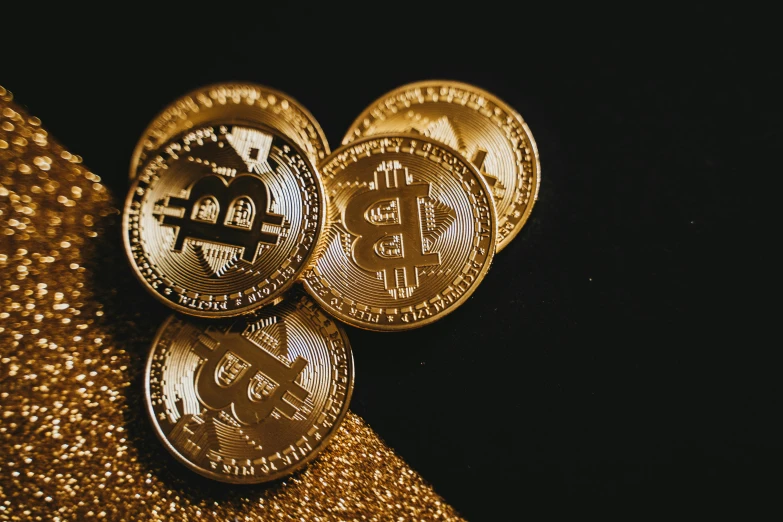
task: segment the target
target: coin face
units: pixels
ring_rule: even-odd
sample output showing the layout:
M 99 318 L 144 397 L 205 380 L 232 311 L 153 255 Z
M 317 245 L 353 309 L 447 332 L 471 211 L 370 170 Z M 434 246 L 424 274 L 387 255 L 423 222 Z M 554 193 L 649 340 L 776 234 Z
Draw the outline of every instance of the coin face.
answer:
M 309 111 L 287 94 L 264 86 L 246 83 L 223 83 L 204 87 L 193 91 L 176 100 L 159 113 L 143 133 L 133 152 L 130 168 L 130 178 L 134 178 L 146 162 L 147 157 L 176 135 L 203 125 L 220 123 L 228 125 L 234 124 L 261 125 L 276 129 L 299 147 L 315 166 L 330 153 L 329 146 L 321 127 Z
M 414 133 L 432 138 L 457 150 L 481 172 L 491 188 L 498 215 L 498 230 L 497 251 L 502 250 L 519 232 L 527 220 L 537 197 L 540 180 L 540 165 L 537 147 L 530 130 L 520 115 L 500 99 L 475 86 L 451 81 L 426 81 L 403 86 L 386 94 L 374 102 L 355 120 L 343 140 L 344 145 L 364 136 L 389 133 Z
M 309 160 L 292 142 L 275 131 L 266 128 L 221 125 L 200 127 L 167 143 L 151 158 L 131 185 L 124 212 L 123 231 L 126 250 L 136 275 L 155 296 L 178 311 L 196 316 L 213 317 L 238 315 L 276 301 L 308 265 L 319 244 L 325 216 L 323 187 Z
M 251 320 L 240 318 L 229 324 L 200 323 L 172 316 L 160 327 L 148 358 L 145 380 L 145 391 L 149 413 L 158 436 L 175 457 L 191 469 L 209 478 L 232 483 L 256 483 L 277 479 L 301 467 L 323 449 L 338 427 L 348 408 L 353 386 L 353 361 L 346 333 L 306 296 L 300 295 L 275 306 L 266 308 Z
M 479 172 L 456 151 L 428 137 L 392 136 L 365 137 L 335 151 L 320 167 L 329 203 L 329 227 L 324 248 L 314 267 L 305 272 L 305 287 L 328 312 L 347 323 L 372 330 L 398 330 L 418 327 L 436 320 L 452 311 L 472 293 L 487 271 L 495 251 L 497 224 L 490 188 Z

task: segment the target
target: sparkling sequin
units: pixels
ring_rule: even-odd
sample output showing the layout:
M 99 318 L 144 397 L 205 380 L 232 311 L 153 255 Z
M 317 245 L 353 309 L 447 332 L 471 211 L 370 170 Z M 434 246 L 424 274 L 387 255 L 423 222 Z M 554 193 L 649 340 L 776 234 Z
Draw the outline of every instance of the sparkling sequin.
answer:
M 185 520 L 459 520 L 455 512 L 356 415 L 349 413 L 329 448 L 302 472 L 270 486 L 220 488 L 173 463 L 151 433 L 148 420 L 143 415 L 140 380 L 145 353 L 137 353 L 150 341 L 155 319 L 119 299 L 106 271 L 123 263 L 111 239 L 116 230 L 117 210 L 98 176 L 81 167 L 81 160 L 50 140 L 39 119 L 26 115 L 12 100 L 11 93 L 0 87 L 0 420 L 0 520 Z

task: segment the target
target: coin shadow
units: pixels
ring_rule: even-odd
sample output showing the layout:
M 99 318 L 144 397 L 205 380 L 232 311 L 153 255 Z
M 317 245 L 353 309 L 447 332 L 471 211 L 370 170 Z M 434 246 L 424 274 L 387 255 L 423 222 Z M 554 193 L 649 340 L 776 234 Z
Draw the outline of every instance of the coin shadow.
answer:
M 121 407 L 128 446 L 134 447 L 137 461 L 146 473 L 142 480 L 151 476 L 160 481 L 167 496 L 178 495 L 183 501 L 194 504 L 213 503 L 242 503 L 248 496 L 261 497 L 267 491 L 284 484 L 284 479 L 256 485 L 243 485 L 220 483 L 195 473 L 176 460 L 159 440 L 150 421 L 144 394 L 144 376 L 148 353 L 159 327 L 172 314 L 170 310 L 149 295 L 135 277 L 127 260 L 122 242 L 120 219 L 117 215 L 107 217 L 102 232 L 85 264 L 91 276 L 85 282 L 97 302 L 102 305 L 103 315 L 95 321 L 109 335 L 116 355 L 124 354 L 127 364 L 122 378 L 125 383 L 124 400 Z

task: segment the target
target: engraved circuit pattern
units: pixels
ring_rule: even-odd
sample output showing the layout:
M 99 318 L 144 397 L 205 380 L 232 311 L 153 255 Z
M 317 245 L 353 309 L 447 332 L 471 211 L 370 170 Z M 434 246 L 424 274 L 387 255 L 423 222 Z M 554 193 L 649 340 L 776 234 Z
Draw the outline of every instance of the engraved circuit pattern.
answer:
M 188 314 L 213 317 L 237 315 L 277 300 L 307 265 L 320 245 L 325 215 L 323 188 L 313 166 L 287 139 L 267 129 L 220 125 L 198 128 L 171 141 L 152 158 L 133 182 L 124 213 L 124 240 L 137 275 L 153 294 L 177 310 Z
M 177 135 L 205 125 L 241 120 L 278 130 L 300 148 L 313 164 L 317 164 L 330 153 L 329 145 L 320 126 L 310 112 L 288 95 L 265 86 L 245 83 L 238 84 L 228 83 L 204 87 L 191 92 L 174 101 L 156 116 L 137 143 L 132 156 L 130 168 L 130 179 L 134 178 L 144 166 L 151 155 Z
M 8 168 L 0 179 L 0 234 L 8 246 L 0 255 L 0 274 L 9 284 L 0 285 L 2 328 L 0 335 L 0 357 L 4 376 L 0 412 L 1 517 L 10 520 L 129 520 L 156 521 L 187 520 L 211 521 L 244 520 L 379 520 L 390 517 L 412 520 L 462 520 L 451 507 L 360 418 L 349 411 L 326 450 L 300 473 L 264 488 L 238 488 L 229 495 L 215 499 L 187 474 L 174 470 L 156 441 L 150 440 L 138 407 L 139 382 L 145 370 L 137 349 L 147 344 L 157 319 L 134 306 L 118 306 L 115 290 L 104 283 L 113 278 L 111 268 L 123 264 L 125 254 L 114 249 L 116 201 L 99 176 L 83 167 L 81 158 L 64 149 L 35 118 L 12 100 L 12 94 L 0 85 L 0 163 Z M 196 396 L 187 396 L 180 406 L 164 406 L 171 413 L 195 414 L 200 410 Z M 200 361 L 194 353 L 191 370 L 185 357 L 175 364 L 185 366 L 178 375 L 191 375 Z M 319 318 L 329 336 L 336 333 Z

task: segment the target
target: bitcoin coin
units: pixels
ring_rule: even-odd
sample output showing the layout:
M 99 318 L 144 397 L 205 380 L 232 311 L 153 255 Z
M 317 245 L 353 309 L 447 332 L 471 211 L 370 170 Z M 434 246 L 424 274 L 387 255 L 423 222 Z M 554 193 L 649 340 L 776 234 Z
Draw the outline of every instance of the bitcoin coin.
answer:
M 329 318 L 311 299 L 300 293 L 277 305 L 265 308 L 251 319 L 237 318 L 230 324 L 201 323 L 172 316 L 160 327 L 148 358 L 145 380 L 146 401 L 152 422 L 159 437 L 176 458 L 198 473 L 220 481 L 236 483 L 256 483 L 272 480 L 288 474 L 305 464 L 324 448 L 337 429 L 348 408 L 353 386 L 353 359 L 345 331 Z
M 436 320 L 451 312 L 473 292 L 488 270 L 495 251 L 497 224 L 490 188 L 476 168 L 456 151 L 430 138 L 392 135 L 366 137 L 338 149 L 323 162 L 320 168 L 328 200 L 329 225 L 322 253 L 312 268 L 305 271 L 305 288 L 330 313 L 341 320 L 359 327 L 376 330 L 400 330 L 418 327 Z
M 123 221 L 123 234 L 127 253 L 137 276 L 155 296 L 178 311 L 197 316 L 214 317 L 239 315 L 273 302 L 293 283 L 308 265 L 318 247 L 325 218 L 323 187 L 307 156 L 279 132 L 259 127 L 217 125 L 200 127 L 167 142 L 147 163 L 133 182 L 125 206 Z
M 227 124 L 263 125 L 277 130 L 295 143 L 308 157 L 315 166 L 329 154 L 330 148 L 321 127 L 309 111 L 287 94 L 264 86 L 246 83 L 226 83 L 207 86 L 193 91 L 174 101 L 157 115 L 143 133 L 132 154 L 130 169 L 130 179 L 134 178 L 146 161 L 147 157 L 176 135 L 202 125 Z
M 540 182 L 540 163 L 537 147 L 530 130 L 520 115 L 500 99 L 475 86 L 451 81 L 425 81 L 402 86 L 384 95 L 373 103 L 355 120 L 343 140 L 344 145 L 364 136 L 391 133 L 414 133 L 432 138 L 459 151 L 476 166 L 490 185 L 498 214 L 498 230 L 497 251 L 502 250 L 519 232 L 527 220 L 536 201 Z

